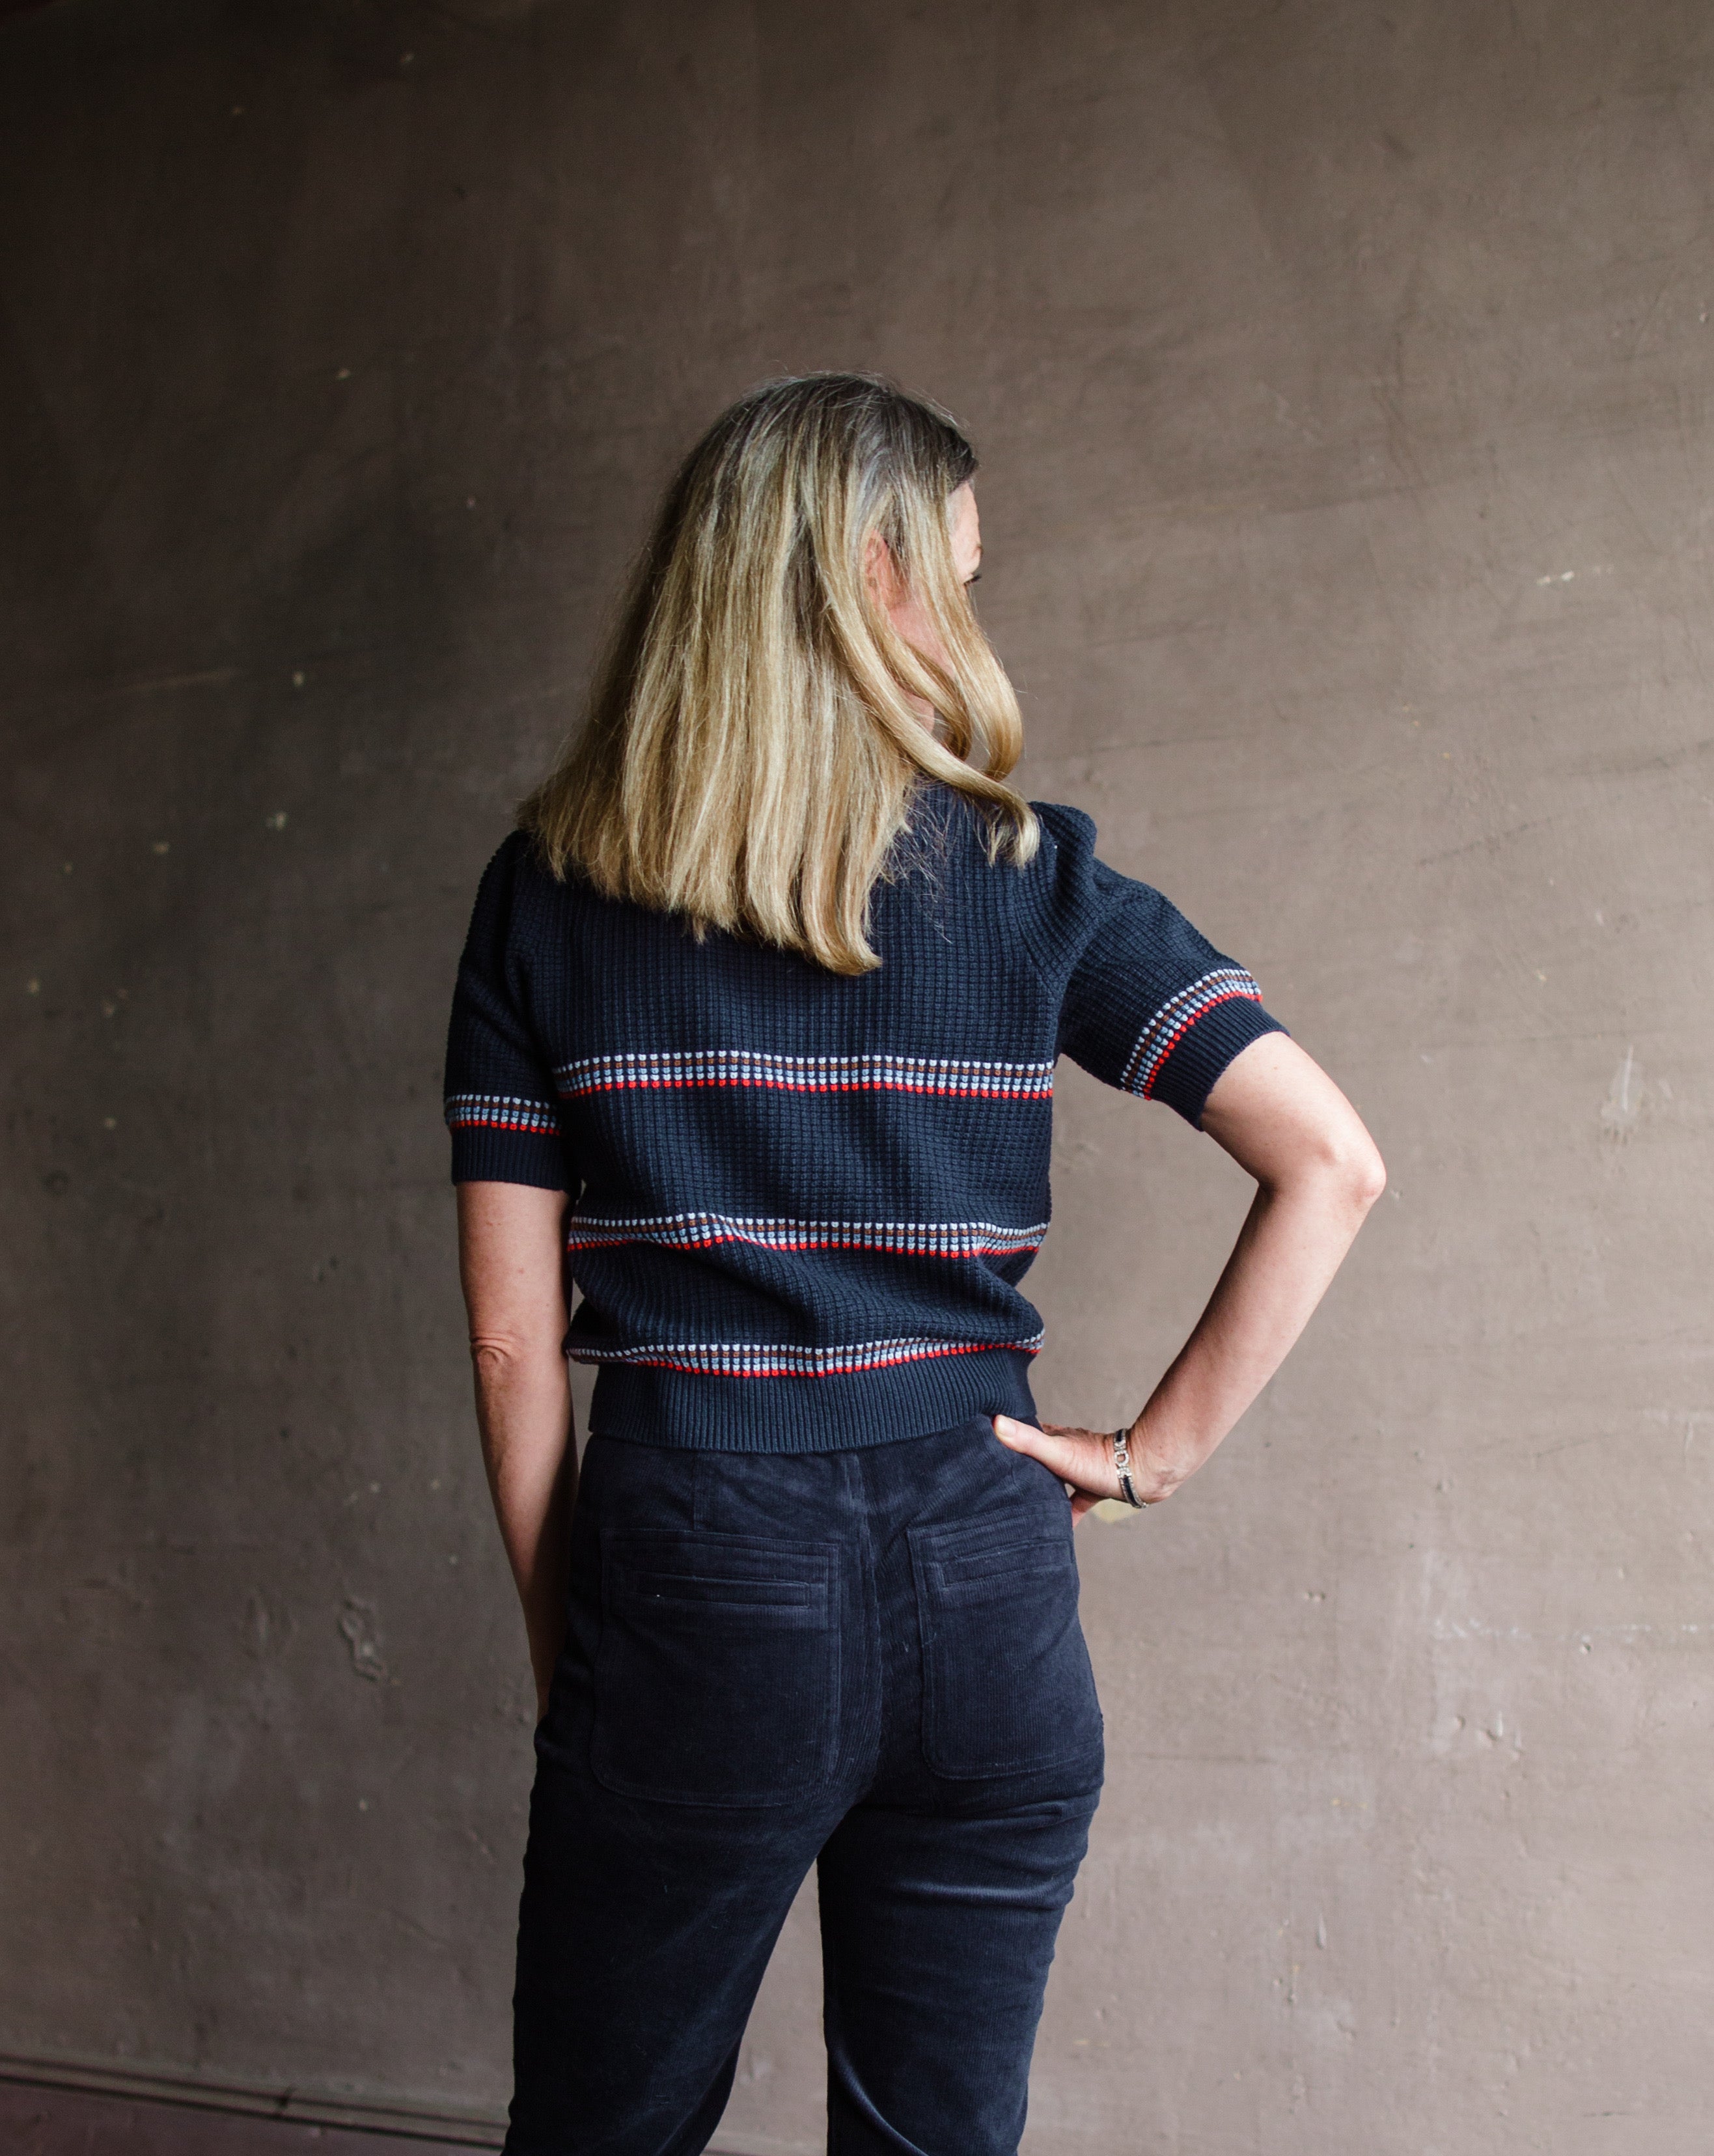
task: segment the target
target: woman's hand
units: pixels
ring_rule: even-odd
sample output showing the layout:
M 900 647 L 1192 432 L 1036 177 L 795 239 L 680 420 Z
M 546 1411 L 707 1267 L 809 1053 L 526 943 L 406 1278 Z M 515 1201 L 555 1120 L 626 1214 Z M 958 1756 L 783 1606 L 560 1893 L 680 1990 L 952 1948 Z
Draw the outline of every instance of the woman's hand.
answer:
M 1105 1500 L 1124 1501 L 1116 1471 L 1113 1466 L 1111 1435 L 1052 1424 L 1030 1424 L 1004 1415 L 992 1418 L 996 1436 L 1010 1449 L 1037 1459 L 1063 1481 L 1075 1486 L 1070 1498 L 1074 1526 L 1096 1505 Z M 1175 1486 L 1157 1472 L 1145 1470 L 1132 1440 L 1131 1476 L 1133 1487 L 1145 1503 L 1158 1502 Z

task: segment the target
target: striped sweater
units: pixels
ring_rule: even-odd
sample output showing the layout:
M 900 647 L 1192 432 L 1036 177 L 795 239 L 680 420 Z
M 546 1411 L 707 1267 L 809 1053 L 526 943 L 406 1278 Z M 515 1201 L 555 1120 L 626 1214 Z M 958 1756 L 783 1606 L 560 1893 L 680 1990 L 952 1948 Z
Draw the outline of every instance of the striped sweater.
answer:
M 979 1413 L 1036 1418 L 1027 1375 L 1044 1331 L 1019 1286 L 1048 1228 L 1053 1071 L 1061 1053 L 1114 1087 L 1165 1101 L 1194 1124 L 1219 1073 L 1250 1041 L 1276 1027 L 1250 974 L 1214 949 L 1161 894 L 1098 860 L 1091 819 L 1077 808 L 1037 802 L 1043 843 L 1025 870 L 987 860 L 978 815 L 954 789 L 927 783 L 872 905 L 870 937 L 883 963 L 861 978 L 834 976 L 803 957 L 712 931 L 699 945 L 681 918 L 602 898 L 578 877 L 554 881 L 518 833 L 500 846 L 480 883 L 454 998 L 445 1075 L 454 1181 L 502 1180 L 567 1191 L 566 1264 L 578 1299 L 564 1346 L 572 1359 L 598 1365 L 590 1429 L 631 1440 L 725 1450 L 824 1450 L 921 1435 Z

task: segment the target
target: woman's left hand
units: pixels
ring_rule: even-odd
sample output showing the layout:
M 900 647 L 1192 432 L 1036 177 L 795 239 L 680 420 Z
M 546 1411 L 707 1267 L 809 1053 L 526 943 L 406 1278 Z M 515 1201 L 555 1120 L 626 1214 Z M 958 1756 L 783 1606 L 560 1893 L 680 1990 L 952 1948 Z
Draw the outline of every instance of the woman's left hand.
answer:
M 1097 1433 L 1075 1427 L 1045 1424 L 1034 1426 L 1003 1414 L 992 1418 L 996 1436 L 1010 1449 L 1037 1459 L 1065 1482 L 1075 1486 L 1070 1501 L 1075 1526 L 1096 1504 L 1105 1500 L 1122 1500 L 1117 1473 L 1113 1466 L 1111 1433 Z M 1149 1486 L 1151 1478 L 1138 1457 L 1133 1437 L 1131 1473 L 1133 1486 L 1146 1503 L 1156 1502 L 1168 1492 Z

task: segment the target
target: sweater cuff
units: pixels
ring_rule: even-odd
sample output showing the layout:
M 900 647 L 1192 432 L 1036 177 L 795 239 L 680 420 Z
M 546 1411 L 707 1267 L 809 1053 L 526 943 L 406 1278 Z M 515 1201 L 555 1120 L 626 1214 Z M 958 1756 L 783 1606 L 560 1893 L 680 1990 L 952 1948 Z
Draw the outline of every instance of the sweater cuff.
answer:
M 1179 1036 L 1148 1082 L 1146 1096 L 1163 1101 L 1199 1130 L 1204 1101 L 1216 1081 L 1242 1050 L 1267 1033 L 1287 1030 L 1251 997 L 1234 995 L 1209 1008 Z
M 510 1182 L 550 1189 L 569 1189 L 563 1142 L 553 1104 L 502 1096 L 454 1095 L 446 1101 L 446 1117 L 452 1141 L 451 1179 L 454 1183 L 475 1181 Z

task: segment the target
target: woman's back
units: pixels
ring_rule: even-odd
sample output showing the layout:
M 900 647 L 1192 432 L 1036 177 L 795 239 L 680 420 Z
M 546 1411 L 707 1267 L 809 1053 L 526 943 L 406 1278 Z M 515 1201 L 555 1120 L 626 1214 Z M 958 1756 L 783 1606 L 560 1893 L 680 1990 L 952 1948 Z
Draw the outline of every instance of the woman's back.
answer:
M 868 932 L 881 964 L 857 976 L 834 973 L 799 954 L 716 932 L 698 942 L 681 918 L 598 895 L 582 878 L 548 875 L 522 833 L 503 844 L 484 879 L 463 963 L 450 1034 L 446 1096 L 458 1179 L 526 1181 L 572 1194 L 566 1231 L 570 1270 L 582 1294 L 566 1344 L 573 1358 L 600 1364 L 591 1429 L 659 1444 L 762 1450 L 826 1450 L 923 1434 L 979 1409 L 1034 1418 L 1026 1371 L 1042 1340 L 1041 1318 L 1019 1286 L 1049 1225 L 1052 1069 L 1062 1050 L 1108 1083 L 1164 1098 L 1194 1122 L 1212 1081 L 1244 1045 L 1273 1028 L 1251 977 L 1216 952 L 1159 894 L 1099 863 L 1083 812 L 1041 803 L 1042 845 L 1024 868 L 990 861 L 978 812 L 950 787 L 925 781 L 888 880 L 875 886 Z

